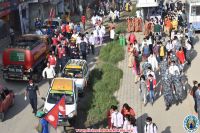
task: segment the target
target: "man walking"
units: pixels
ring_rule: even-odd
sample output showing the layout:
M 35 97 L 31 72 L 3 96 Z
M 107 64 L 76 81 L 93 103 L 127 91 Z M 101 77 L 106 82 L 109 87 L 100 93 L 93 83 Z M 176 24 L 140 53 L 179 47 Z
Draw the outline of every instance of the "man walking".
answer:
M 47 67 L 43 70 L 42 74 L 43 78 L 47 79 L 49 84 L 49 86 L 51 86 L 51 82 L 52 80 L 55 76 L 55 72 L 53 68 L 49 66 L 51 65 L 48 63 L 47 62 Z
M 114 112 L 111 114 L 111 120 L 112 128 L 114 128 L 119 129 L 123 127 L 123 115 L 118 111 L 117 106 L 114 106 L 113 109 Z
M 81 40 L 80 47 L 79 47 L 82 55 L 82 59 L 86 60 L 87 58 L 86 59 L 87 55 L 87 43 L 84 39 L 84 37 L 82 37 Z
M 154 93 L 156 85 L 156 79 L 153 78 L 153 75 L 149 74 L 148 78 L 149 78 L 147 83 L 147 87 L 149 92 L 149 100 L 153 106 L 154 98 L 155 100 L 154 96 Z
M 152 118 L 151 117 L 147 117 L 146 120 L 146 125 L 144 127 L 144 133 L 157 133 L 157 128 L 156 124 L 152 122 Z
M 198 88 L 195 93 L 196 98 L 197 110 L 199 122 L 200 120 L 200 82 L 198 85 Z
M 30 79 L 29 84 L 26 89 L 25 94 L 25 101 L 27 98 L 27 94 L 29 98 L 29 101 L 33 110 L 32 114 L 33 113 L 36 114 L 37 110 L 37 91 L 39 96 L 40 94 L 38 87 L 38 86 L 33 83 L 33 80 L 31 80 Z

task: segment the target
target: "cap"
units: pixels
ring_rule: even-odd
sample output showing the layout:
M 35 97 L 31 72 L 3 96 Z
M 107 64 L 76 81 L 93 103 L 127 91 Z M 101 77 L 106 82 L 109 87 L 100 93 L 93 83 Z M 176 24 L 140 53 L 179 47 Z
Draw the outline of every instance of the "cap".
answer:
M 32 81 L 30 78 L 29 83 L 33 83 L 33 79 Z

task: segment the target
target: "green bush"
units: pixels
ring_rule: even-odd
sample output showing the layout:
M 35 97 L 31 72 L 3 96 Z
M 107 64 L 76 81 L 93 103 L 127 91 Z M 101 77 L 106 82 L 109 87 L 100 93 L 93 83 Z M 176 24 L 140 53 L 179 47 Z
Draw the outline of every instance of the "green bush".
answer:
M 124 51 L 123 47 L 119 45 L 119 41 L 118 40 L 107 44 L 106 46 L 101 49 L 99 57 L 102 61 L 107 62 L 112 64 L 116 64 L 120 61 L 124 59 Z
M 118 103 L 116 99 L 113 95 L 115 91 L 119 88 L 120 84 L 120 79 L 121 79 L 123 74 L 122 70 L 118 69 L 115 65 L 104 63 L 101 68 L 97 68 L 92 71 L 92 74 L 97 75 L 99 75 L 99 71 L 97 71 L 97 69 L 101 70 L 103 74 L 101 78 L 102 79 L 95 80 L 95 83 L 93 84 L 93 88 L 94 96 L 92 100 L 92 106 L 88 113 L 87 119 L 87 123 L 97 123 L 102 120 L 106 119 L 106 113 L 108 109 L 109 109 L 111 105 L 117 105 Z M 93 77 L 92 81 L 94 81 L 95 77 L 93 76 L 91 77 Z M 100 124 L 99 126 L 101 126 Z
M 124 22 L 123 22 L 117 26 L 115 30 L 116 34 L 124 33 L 127 32 L 127 24 L 125 20 Z

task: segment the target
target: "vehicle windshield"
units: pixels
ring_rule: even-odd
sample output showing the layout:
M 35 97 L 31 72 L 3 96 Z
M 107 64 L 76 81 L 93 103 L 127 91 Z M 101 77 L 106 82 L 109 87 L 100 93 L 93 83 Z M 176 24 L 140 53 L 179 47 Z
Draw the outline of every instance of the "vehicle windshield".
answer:
M 49 93 L 49 95 L 47 101 L 49 103 L 54 104 L 58 102 L 62 97 L 63 95 L 67 96 L 65 98 L 65 103 L 68 104 L 74 104 L 74 98 L 72 93 L 72 95 L 68 94 L 58 93 Z
M 63 76 L 67 78 L 83 78 L 83 73 L 81 69 L 64 69 L 64 71 Z

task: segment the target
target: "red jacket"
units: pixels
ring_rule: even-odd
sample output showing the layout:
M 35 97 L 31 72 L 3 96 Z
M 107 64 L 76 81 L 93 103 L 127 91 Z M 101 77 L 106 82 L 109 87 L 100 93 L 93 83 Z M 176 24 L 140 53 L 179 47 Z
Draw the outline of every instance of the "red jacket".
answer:
M 129 38 L 129 42 L 132 43 L 134 43 L 136 39 L 136 38 L 134 34 L 130 34 Z
M 149 92 L 150 90 L 150 80 L 147 80 L 147 86 Z M 153 79 L 153 83 L 154 89 L 155 90 L 156 85 L 156 81 L 157 80 Z
M 176 54 L 181 64 L 184 64 L 185 62 L 185 56 L 183 51 L 177 51 L 177 53 Z
M 86 20 L 86 18 L 87 17 L 83 16 L 81 18 L 82 23 L 85 24 Z
M 50 55 L 48 59 L 49 64 L 52 65 L 56 65 L 56 57 L 51 55 Z

